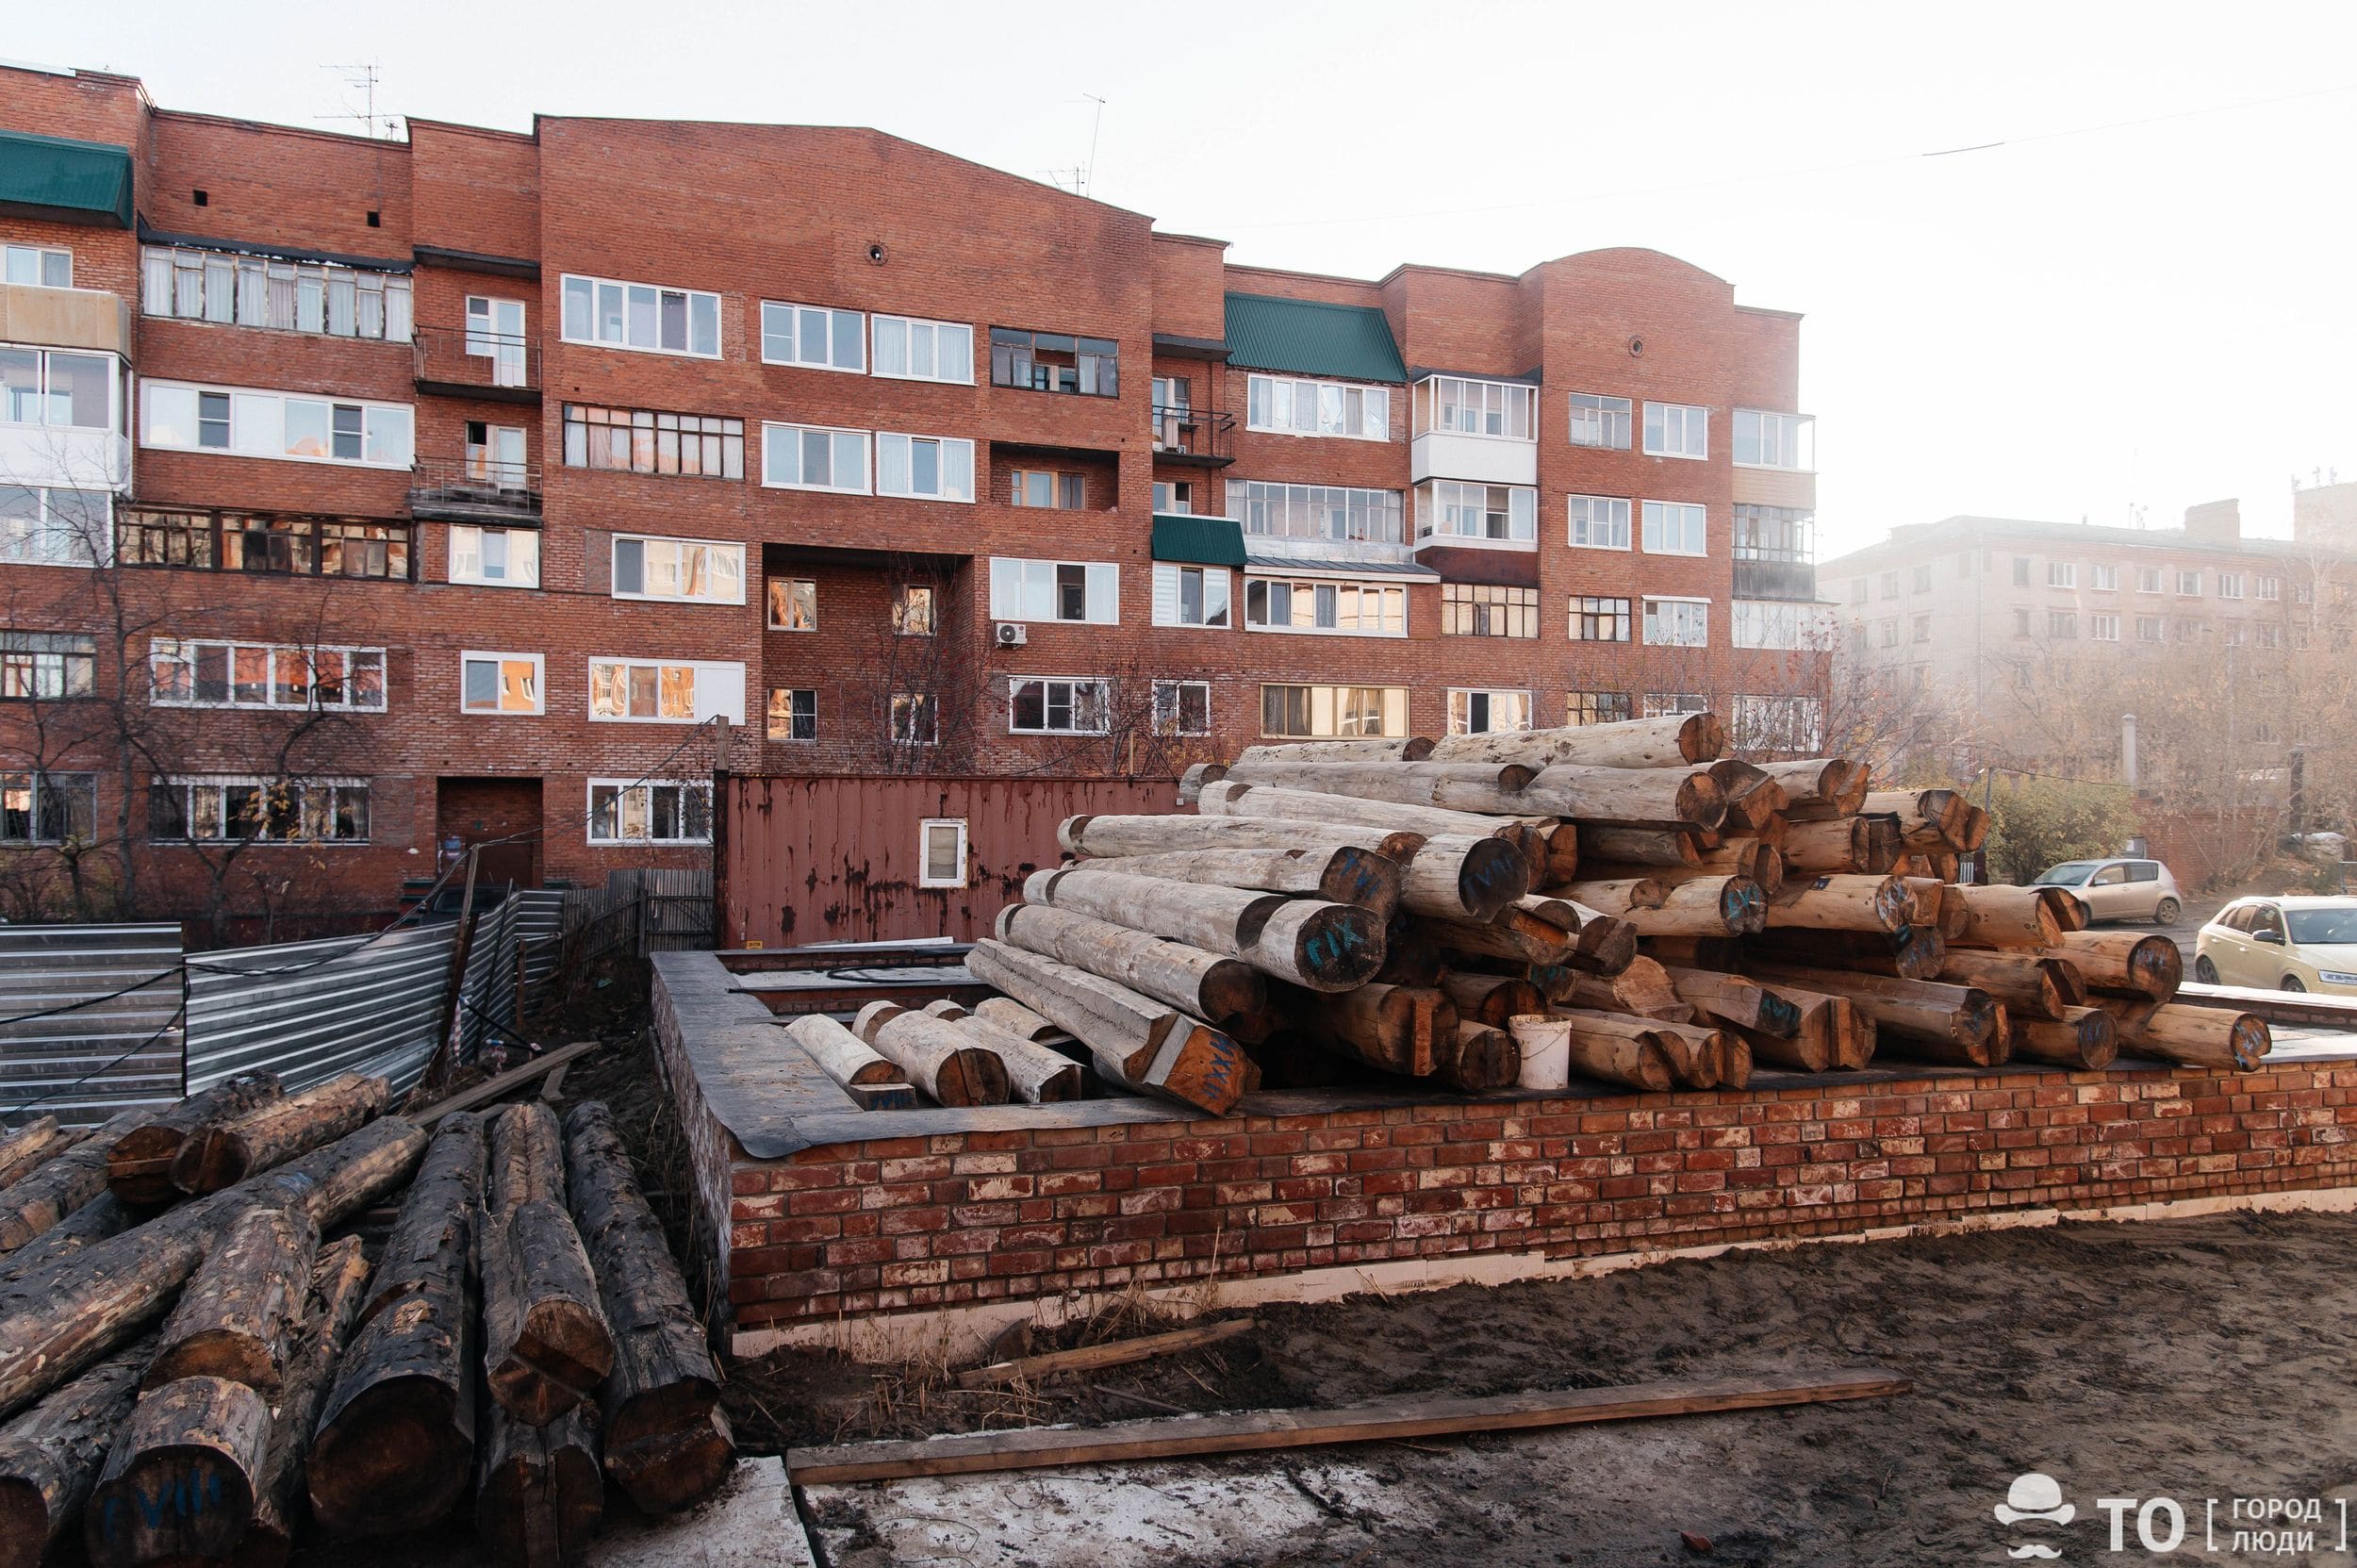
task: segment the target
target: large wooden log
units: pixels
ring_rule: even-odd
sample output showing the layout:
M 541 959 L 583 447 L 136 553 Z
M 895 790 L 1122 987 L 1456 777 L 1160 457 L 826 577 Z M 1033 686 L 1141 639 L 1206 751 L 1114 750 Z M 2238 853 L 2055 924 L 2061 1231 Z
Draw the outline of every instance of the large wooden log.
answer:
M 100 1362 L 0 1429 L 0 1568 L 35 1568 L 82 1511 L 116 1437 L 132 1410 L 151 1344 L 142 1341 Z
M 1640 936 L 1742 935 L 1761 931 L 1770 906 L 1756 883 L 1744 876 L 1709 876 L 1663 884 L 1656 883 L 1634 884 L 1623 895 L 1605 891 L 1615 884 L 1575 883 L 1574 897 L 1628 923 Z M 1590 897 L 1589 889 L 1605 893 L 1606 902 Z M 1647 894 L 1642 890 L 1649 885 L 1658 891 Z
M 1508 1030 L 1461 1019 L 1453 1037 L 1435 1041 L 1433 1080 L 1465 1094 L 1488 1094 L 1514 1086 L 1521 1065 L 1520 1048 Z
M 1589 862 L 1649 868 L 1689 868 L 1701 867 L 1702 857 L 1694 834 L 1678 830 L 1606 827 L 1590 829 L 1581 841 L 1581 851 Z M 1648 874 L 1644 871 L 1591 871 L 1591 879 L 1603 880 Z
M 2120 1050 L 2118 1033 L 2112 1016 L 2098 1007 L 2068 1006 L 2053 1019 L 2022 1015 L 2008 1006 L 2011 1057 L 2085 1070 L 2100 1070 L 2109 1065 Z
M 389 1102 L 389 1083 L 383 1078 L 349 1073 L 303 1093 L 267 1101 L 229 1121 L 202 1124 L 190 1131 L 171 1165 L 171 1180 L 181 1191 L 194 1195 L 218 1191 L 259 1171 L 333 1141 L 384 1114 Z
M 6 1188 L 48 1160 L 64 1152 L 80 1139 L 61 1128 L 54 1115 L 45 1115 L 27 1122 L 0 1138 L 0 1189 Z
M 70 1254 L 122 1232 L 133 1224 L 137 1216 L 109 1193 L 102 1193 L 34 1240 L 0 1260 L 0 1287 L 31 1276 Z
M 519 1568 L 558 1568 L 582 1560 L 603 1520 L 603 1482 L 595 1430 L 583 1410 L 573 1410 L 539 1428 L 521 1422 L 495 1403 L 486 1409 L 485 1436 L 478 1463 L 475 1507 L 476 1532 L 501 1562 Z
M 1788 1049 L 1776 1045 L 1769 1036 L 1756 1032 L 1748 1037 L 1758 1059 L 1775 1065 L 1809 1072 L 1864 1067 L 1873 1056 L 1877 1038 L 1871 1020 L 1861 1017 L 1847 997 L 1762 979 L 1760 984 L 1773 996 L 1794 1006 L 1800 1012 L 1800 1026 Z
M 1716 714 L 1701 713 L 1626 720 L 1598 725 L 1490 733 L 1435 739 L 1428 756 L 1434 761 L 1516 762 L 1541 767 L 1561 764 L 1630 768 L 1667 768 L 1689 765 L 1706 765 L 1718 759 L 1725 745 L 1724 724 Z
M 1101 1077 L 1132 1092 L 1160 1094 L 1214 1114 L 1225 1114 L 1244 1093 L 1248 1063 L 1232 1038 L 1193 1017 L 1116 982 L 1056 960 L 997 941 L 983 940 L 969 952 L 966 966 L 976 976 L 1063 1028 L 1089 1049 Z
M 85 1510 L 85 1543 L 93 1568 L 131 1568 L 151 1563 L 225 1558 L 242 1538 L 254 1509 L 256 1482 L 266 1463 L 272 1425 L 269 1400 L 248 1385 L 212 1377 L 190 1377 L 153 1389 L 140 1398 L 111 1449 Z
M 1525 816 L 1553 810 L 1547 805 L 1519 801 L 1516 795 L 1537 776 L 1537 770 L 1517 764 L 1344 762 L 1241 762 L 1231 767 L 1228 781 L 1479 814 Z
M 1427 1076 L 1434 1072 L 1443 1040 L 1453 1053 L 1459 1018 L 1443 990 L 1375 983 L 1335 997 L 1294 992 L 1283 999 L 1298 1031 L 1328 1048 L 1343 1052 L 1382 1070 L 1410 1076 Z
M 1167 940 L 1096 918 L 1042 905 L 1007 905 L 997 916 L 996 934 L 1001 942 L 1071 965 L 1182 1012 L 1214 1021 L 1261 1009 L 1266 1003 L 1266 983 L 1258 970 L 1242 960 Z
M 1953 983 L 1976 986 L 2005 1004 L 2017 1022 L 2032 1019 L 2057 1020 L 2064 1017 L 2063 1008 L 2085 1005 L 2085 991 L 2077 969 L 2069 963 L 2017 950 L 1958 949 L 1948 951 L 1935 978 Z
M 1869 869 L 1871 858 L 1871 836 L 1867 817 L 1851 817 L 1790 823 L 1787 829 L 1782 850 L 1788 871 L 1795 874 L 1862 873 Z
M 1413 850 L 1425 835 L 1413 832 L 1361 825 L 1342 818 L 1299 820 L 1260 816 L 1219 816 L 1208 811 L 1200 816 L 1078 816 L 1065 819 L 1059 829 L 1059 844 L 1067 853 L 1113 858 L 1200 850 L 1363 848 L 1395 860 Z
M 1663 966 L 1649 957 L 1637 956 L 1618 973 L 1609 976 L 1579 974 L 1567 999 L 1574 1006 L 1603 1012 L 1615 1012 L 1681 1023 L 1693 1020 L 1694 1009 L 1679 993 Z
M 1831 758 L 1761 764 L 1764 771 L 1786 790 L 1788 812 L 1797 807 L 1833 807 L 1844 797 L 1853 770 L 1846 759 Z
M 283 1568 L 301 1523 L 307 1516 L 305 1464 L 319 1411 L 330 1389 L 334 1369 L 365 1298 L 369 1266 L 359 1237 L 349 1236 L 320 1250 L 306 1287 L 302 1336 L 289 1360 L 275 1406 L 267 1458 L 255 1480 L 252 1517 L 232 1559 L 234 1568 Z
M 462 1494 L 471 1474 L 475 1444 L 478 1365 L 478 1247 L 485 1163 L 485 1127 L 479 1114 L 461 1111 L 443 1119 L 436 1132 L 434 1151 L 401 1208 L 371 1296 L 321 1412 L 305 1477 L 312 1509 L 322 1528 L 338 1535 L 382 1535 L 421 1527 L 442 1518 Z
M 1965 931 L 1955 941 L 1970 947 L 2050 949 L 2059 947 L 2064 929 L 2058 922 L 2052 901 L 2044 896 L 2051 890 L 2036 887 L 1972 885 L 1957 889 L 1970 912 Z
M 1223 779 L 1228 771 L 1227 765 L 1206 762 L 1190 765 L 1182 773 L 1178 783 L 1177 801 L 1179 805 L 1194 805 L 1203 788 Z
M 288 1352 L 305 1305 L 319 1239 L 316 1226 L 303 1213 L 255 1208 L 234 1220 L 193 1275 L 161 1332 L 159 1348 L 141 1383 L 148 1391 L 183 1378 L 210 1377 L 245 1384 L 269 1398 L 279 1392 Z
M 1790 883 L 1766 906 L 1766 929 L 1897 933 L 1905 926 L 1910 900 L 1903 883 L 1895 877 L 1825 875 Z
M 816 1013 L 796 1016 L 785 1025 L 785 1033 L 813 1064 L 865 1109 L 902 1109 L 915 1105 L 915 1095 L 900 1067 L 876 1052 L 835 1019 Z
M 1802 1030 L 1802 1010 L 1795 1004 L 1739 974 L 1669 966 L 1662 972 L 1676 996 L 1706 1017 L 1728 1026 L 1785 1040 L 1794 1039 Z M 1822 1062 L 1808 1070 L 1821 1070 Z
M 1009 1096 L 1006 1069 L 995 1051 L 937 1018 L 882 1000 L 868 1002 L 858 1015 L 852 1029 L 866 1044 L 900 1067 L 908 1081 L 941 1106 L 955 1107 L 1005 1104 Z
M 1082 1065 L 1071 1058 L 974 1015 L 963 1014 L 949 1022 L 999 1058 L 1007 1079 L 1011 1102 L 1030 1104 L 1060 1103 L 1083 1098 Z
M 1517 844 L 1498 836 L 1448 835 L 1430 836 L 1402 866 L 1400 906 L 1411 914 L 1486 920 L 1523 896 L 1533 886 L 1532 864 Z
M 276 1073 L 258 1072 L 236 1076 L 150 1115 L 114 1140 L 107 1154 L 107 1186 L 119 1199 L 138 1209 L 157 1208 L 177 1200 L 181 1192 L 171 1180 L 171 1167 L 190 1135 L 221 1126 L 282 1097 L 282 1087 Z
M 1010 998 L 991 997 L 979 1001 L 973 1010 L 975 1015 L 1010 1033 L 1036 1042 L 1066 1034 L 1064 1031 L 1048 1019 Z M 1004 914 L 1002 910 L 1001 935 L 1003 940 Z
M 113 1141 L 143 1119 L 144 1112 L 131 1111 L 120 1114 L 92 1134 L 41 1164 L 0 1193 L 0 1258 L 25 1246 L 107 1190 L 107 1153 Z
M 1970 805 L 1957 791 L 1940 788 L 1918 791 L 1903 790 L 1871 791 L 1862 808 L 1869 814 L 1897 817 L 1903 840 L 1927 835 L 1941 843 L 1958 847 Z
M 1544 769 L 1515 796 L 1501 802 L 1510 808 L 1518 798 L 1521 811 L 1552 813 L 1582 822 L 1666 829 L 1716 829 L 1726 817 L 1726 802 L 1722 791 L 1707 772 L 1677 769 L 1624 769 L 1558 766 Z
M 1901 1044 L 1907 1054 L 1979 1067 L 2002 1065 L 2007 1047 L 2002 1005 L 1973 987 L 1791 966 L 1758 964 L 1753 969 L 1760 978 L 1845 995 L 1859 1013 L 1873 1020 L 1878 1033 Z
M 1570 1064 L 1574 1075 L 1650 1091 L 1666 1091 L 1675 1086 L 1672 1066 L 1659 1043 L 1645 1032 L 1629 1032 L 1608 1022 L 1610 1015 L 1559 1008 L 1552 1009 L 1546 1018 L 1568 1029 Z M 1533 1045 L 1518 1029 L 1517 1037 L 1527 1056 Z
M 1429 737 L 1403 737 L 1399 738 L 1360 738 L 1259 744 L 1244 749 L 1237 759 L 1239 763 L 1277 762 L 1419 762 L 1430 757 L 1436 743 Z
M 485 1385 L 497 1404 L 528 1427 L 547 1426 L 589 1397 L 612 1368 L 613 1347 L 590 1262 L 567 1209 L 562 1133 L 553 1111 L 536 1099 L 508 1106 L 490 1120 L 482 1255 Z
M 2184 1065 L 2243 1071 L 2255 1070 L 2271 1048 L 2271 1032 L 2265 1019 L 2256 1015 L 2187 1003 L 2169 1003 L 2152 1008 L 2138 1025 L 2123 1033 L 2121 1048 L 2125 1053 Z
M 1546 1000 L 1538 987 L 1520 977 L 1455 970 L 1441 976 L 1440 985 L 1463 1022 L 1497 1029 L 1507 1028 L 1515 1015 L 1542 1012 Z
M 2169 936 L 2116 931 L 2063 933 L 2058 946 L 2047 950 L 2046 956 L 2061 959 L 2079 971 L 2086 985 L 2101 989 L 2129 991 L 2167 1002 L 2174 998 L 2184 982 L 2183 951 Z
M 407 1179 L 428 1142 L 422 1131 L 403 1118 L 383 1118 L 337 1143 L 212 1197 L 188 1204 L 0 1287 L 0 1418 L 60 1384 L 160 1314 L 191 1276 L 221 1230 L 250 1206 L 299 1207 L 316 1226 L 330 1227 Z
M 1041 869 L 1025 881 L 1025 900 L 1089 916 L 1210 951 L 1240 958 L 1263 973 L 1320 991 L 1344 991 L 1369 979 L 1382 962 L 1383 922 L 1369 910 L 1354 906 L 1172 881 L 1080 869 Z
M 1387 917 L 1399 900 L 1400 871 L 1398 862 L 1353 845 L 1318 850 L 1245 848 L 1169 851 L 1159 854 L 1088 860 L 1087 870 L 1310 897 L 1338 903 L 1360 905 Z
M 726 1477 L 734 1462 L 734 1443 L 718 1406 L 719 1375 L 675 1260 L 631 1172 L 622 1146 L 602 1102 L 588 1101 L 573 1108 L 565 1120 L 567 1164 L 575 1214 L 594 1264 L 616 1350 L 613 1372 L 600 1391 L 604 1471 L 641 1509 L 651 1513 L 674 1512 L 710 1495 Z

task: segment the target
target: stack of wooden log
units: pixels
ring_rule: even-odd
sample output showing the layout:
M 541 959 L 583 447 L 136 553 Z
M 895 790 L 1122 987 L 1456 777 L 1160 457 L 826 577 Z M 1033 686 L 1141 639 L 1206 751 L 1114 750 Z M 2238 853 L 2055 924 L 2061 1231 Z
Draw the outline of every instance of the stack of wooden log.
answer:
M 442 1116 L 434 1128 L 388 1114 L 386 1081 L 351 1075 L 292 1096 L 264 1073 L 230 1081 L 159 1112 L 130 1113 L 78 1139 L 43 1117 L 0 1139 L 0 1568 L 29 1568 L 74 1528 L 97 1568 L 193 1561 L 281 1564 L 306 1523 L 337 1537 L 382 1534 L 437 1524 L 472 1486 L 478 1532 L 503 1560 L 539 1568 L 576 1560 L 600 1525 L 609 1483 L 647 1512 L 671 1511 L 711 1494 L 734 1461 L 715 1364 L 682 1279 L 602 1104 L 583 1103 L 563 1119 L 538 1101 Z M 375 1204 L 399 1203 L 373 1266 L 358 1225 Z
M 1452 737 L 1261 746 L 1181 781 L 1193 815 L 1074 817 L 1061 827 L 1070 864 L 1037 871 L 967 961 L 973 975 L 1005 994 L 967 1014 L 945 1002 L 920 1015 L 876 1003 L 853 1026 L 798 1022 L 795 1035 L 838 1081 L 898 1081 L 948 1105 L 1057 1098 L 1086 1084 L 1057 1070 L 1077 1058 L 1104 1084 L 1224 1114 L 1255 1083 L 1328 1083 L 1342 1062 L 1475 1093 L 1582 1077 L 1647 1088 L 1743 1086 L 1756 1065 L 1809 1072 L 1862 1067 L 1880 1055 L 1983 1068 L 2019 1059 L 2095 1068 L 2123 1049 L 2168 1061 L 2248 1069 L 2268 1047 L 2258 1017 L 2172 1001 L 2183 971 L 2167 938 L 2081 931 L 2079 905 L 2059 889 L 1958 885 L 1958 864 L 1987 834 L 1986 816 L 1953 790 L 1873 789 L 1868 767 L 1837 758 L 1755 765 L 1724 756 L 1725 727 L 1707 713 L 1588 727 Z

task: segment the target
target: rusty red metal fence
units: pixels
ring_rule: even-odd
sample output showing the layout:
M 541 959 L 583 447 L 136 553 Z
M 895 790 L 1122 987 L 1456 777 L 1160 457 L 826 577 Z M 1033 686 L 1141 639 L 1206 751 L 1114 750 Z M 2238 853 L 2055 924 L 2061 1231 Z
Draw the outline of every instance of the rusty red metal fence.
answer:
M 716 948 L 774 948 L 836 941 L 904 941 L 931 937 L 968 940 L 989 933 L 998 910 L 1016 900 L 1030 871 L 1060 861 L 1057 826 L 1072 814 L 1162 814 L 1177 809 L 1173 781 L 1063 778 L 740 774 L 723 777 L 716 835 Z

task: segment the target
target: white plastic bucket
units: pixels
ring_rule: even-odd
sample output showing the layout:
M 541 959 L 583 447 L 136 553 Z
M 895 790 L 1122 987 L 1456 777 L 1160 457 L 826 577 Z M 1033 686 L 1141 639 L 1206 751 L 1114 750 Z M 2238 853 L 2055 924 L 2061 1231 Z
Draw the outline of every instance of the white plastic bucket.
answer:
M 1508 1026 L 1522 1053 L 1518 1085 L 1530 1090 L 1565 1089 L 1569 1076 L 1569 1042 L 1572 1021 L 1546 1014 L 1514 1015 Z

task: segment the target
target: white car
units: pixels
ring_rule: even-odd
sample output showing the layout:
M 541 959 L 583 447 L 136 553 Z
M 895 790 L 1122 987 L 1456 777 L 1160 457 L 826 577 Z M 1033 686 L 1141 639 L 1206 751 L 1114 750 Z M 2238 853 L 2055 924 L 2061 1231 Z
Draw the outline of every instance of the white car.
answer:
M 2357 997 L 2357 897 L 2249 897 L 2227 905 L 2198 933 L 2194 978 L 2202 983 Z
M 2035 885 L 2052 885 L 2069 889 L 2091 920 L 2149 919 L 2159 926 L 2174 925 L 2182 910 L 2182 898 L 2170 872 L 2158 861 L 2140 858 L 2069 861 L 2051 867 L 2036 878 Z

